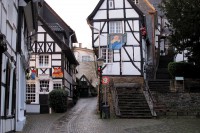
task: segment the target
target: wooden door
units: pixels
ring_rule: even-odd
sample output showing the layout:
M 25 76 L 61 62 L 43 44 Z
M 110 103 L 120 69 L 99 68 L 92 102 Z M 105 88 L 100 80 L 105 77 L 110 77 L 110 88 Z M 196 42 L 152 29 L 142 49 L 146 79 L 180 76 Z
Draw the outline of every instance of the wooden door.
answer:
M 48 98 L 48 94 L 40 94 L 39 97 L 40 111 L 41 114 L 44 114 L 49 113 L 49 109 Z

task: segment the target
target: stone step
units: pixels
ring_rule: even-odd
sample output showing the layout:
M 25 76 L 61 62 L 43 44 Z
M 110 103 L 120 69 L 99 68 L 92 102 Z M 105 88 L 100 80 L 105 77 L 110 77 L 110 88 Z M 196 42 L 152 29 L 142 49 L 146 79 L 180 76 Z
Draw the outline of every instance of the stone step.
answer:
M 160 73 L 157 73 L 156 76 L 157 79 L 171 79 L 171 76 L 169 74 L 165 74 L 164 72 L 164 74 Z
M 148 109 L 142 109 L 128 108 L 121 108 L 120 110 L 121 114 L 123 112 L 129 112 L 138 113 L 142 113 L 140 112 L 147 113 L 145 112 L 149 113 L 151 111 Z
M 161 88 L 165 87 L 169 87 L 170 85 L 170 81 L 168 80 L 162 80 L 164 81 L 160 80 L 156 80 L 152 81 L 148 81 L 148 85 L 150 89 L 151 86 L 151 88 L 155 87 L 159 88 L 163 87 Z
M 127 97 L 119 97 L 117 98 L 121 100 L 119 101 L 124 101 L 122 100 L 127 101 L 141 101 L 145 100 L 145 98 L 141 98 Z
M 137 101 L 128 101 L 130 102 L 124 101 L 120 101 L 119 99 L 118 104 L 121 105 L 146 105 L 148 103 L 144 100 L 139 102 Z
M 126 109 L 139 110 L 149 110 L 149 108 L 148 107 L 140 106 L 141 107 L 137 106 L 120 106 L 121 109 Z
M 151 119 L 153 117 L 150 115 L 146 116 L 140 115 L 122 115 L 118 117 L 120 117 L 120 118 L 133 119 Z
M 129 100 L 134 99 L 132 100 L 136 99 L 134 100 L 140 100 L 141 99 L 142 100 L 146 98 L 142 97 L 138 97 L 130 96 L 126 95 L 128 96 L 125 95 L 123 96 L 118 96 L 118 99 L 131 99 Z
M 149 118 L 149 112 L 151 117 L 151 113 L 150 110 L 143 93 L 142 93 L 140 89 L 140 92 L 135 89 L 128 87 L 128 88 L 120 86 L 122 88 L 117 88 L 118 100 L 118 105 L 120 112 L 121 115 L 119 116 L 122 118 L 128 118 L 140 117 L 148 116 Z M 120 85 L 122 85 L 121 83 Z
M 127 93 L 122 93 L 118 94 L 118 97 L 125 97 L 123 96 L 131 97 L 138 98 L 142 97 L 143 93 L 142 95 L 136 95 L 129 93 L 131 94 Z
M 123 115 L 140 115 L 147 116 L 151 115 L 151 112 L 149 111 L 120 111 L 120 114 Z

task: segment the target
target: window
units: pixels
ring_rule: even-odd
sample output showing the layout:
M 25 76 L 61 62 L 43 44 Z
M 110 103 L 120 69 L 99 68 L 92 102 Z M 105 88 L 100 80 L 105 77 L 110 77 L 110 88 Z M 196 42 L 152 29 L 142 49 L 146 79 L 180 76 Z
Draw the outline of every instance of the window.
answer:
M 53 89 L 61 89 L 62 85 L 61 83 L 54 83 L 53 85 Z
M 7 64 L 6 68 L 7 66 L 6 71 L 6 79 L 5 94 L 5 104 L 4 102 L 5 109 L 4 114 L 5 116 L 9 115 L 9 107 L 11 98 L 10 97 L 10 92 L 11 94 L 10 89 L 11 74 L 11 63 L 9 62 L 7 62 Z
M 106 63 L 112 63 L 113 59 L 113 51 L 107 48 L 102 48 L 101 50 L 101 54 L 104 59 Z
M 39 66 L 42 67 L 48 67 L 49 65 L 49 56 L 47 55 L 40 55 L 39 58 Z
M 26 100 L 30 101 L 31 102 L 36 102 L 36 85 L 32 83 L 28 83 L 30 84 L 26 84 Z
M 114 22 L 110 22 L 110 33 L 122 33 L 122 22 L 120 21 L 116 21 Z
M 89 62 L 90 60 L 90 56 L 82 56 L 82 62 Z
M 49 81 L 47 80 L 40 80 L 40 92 L 46 92 L 44 91 L 49 92 Z
M 139 3 L 139 0 L 133 0 L 134 3 L 137 4 Z
M 66 62 L 66 67 L 67 71 L 71 76 L 71 70 L 70 63 L 67 59 Z
M 112 9 L 114 8 L 114 4 L 113 0 L 109 0 L 109 8 Z

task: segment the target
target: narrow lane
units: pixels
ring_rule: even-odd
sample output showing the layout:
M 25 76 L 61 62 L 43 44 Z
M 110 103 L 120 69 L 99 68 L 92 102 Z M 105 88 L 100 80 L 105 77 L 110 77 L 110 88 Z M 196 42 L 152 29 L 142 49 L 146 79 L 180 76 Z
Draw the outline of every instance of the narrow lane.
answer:
M 46 132 L 47 133 L 55 133 L 59 132 L 68 133 L 77 133 L 81 132 L 77 126 L 78 126 L 78 122 L 81 117 L 84 116 L 85 118 L 84 117 L 85 122 L 84 123 L 88 121 L 91 117 L 90 115 L 95 116 L 96 116 L 96 112 L 97 98 L 81 98 L 73 108 L 68 111 L 68 113 L 61 118 L 57 120 L 57 121 L 53 123 L 51 127 L 50 126 Z
M 200 119 L 194 118 L 174 118 L 166 119 L 168 118 L 156 119 L 119 119 L 115 118 L 107 119 L 100 119 L 99 115 L 96 113 L 97 105 L 97 98 L 81 98 L 75 106 L 67 111 L 67 113 L 59 114 L 45 114 L 31 115 L 27 117 L 27 125 L 22 133 L 200 133 L 200 129 L 199 122 L 200 124 Z

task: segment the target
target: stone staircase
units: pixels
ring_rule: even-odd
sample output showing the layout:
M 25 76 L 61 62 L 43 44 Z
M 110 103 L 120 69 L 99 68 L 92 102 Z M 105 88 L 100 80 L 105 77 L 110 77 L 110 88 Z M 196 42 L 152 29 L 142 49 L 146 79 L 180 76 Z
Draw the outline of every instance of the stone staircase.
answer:
M 150 80 L 149 79 L 148 84 L 150 91 L 155 91 L 163 93 L 171 91 L 170 90 L 170 80 L 168 79 L 157 79 L 155 80 Z
M 168 72 L 168 63 L 173 61 L 173 58 L 170 56 L 160 56 L 159 63 L 156 73 L 156 79 L 170 79 L 170 74 Z
M 173 61 L 173 60 L 172 56 L 168 55 L 164 55 L 166 56 L 160 56 L 159 63 L 156 73 L 156 79 L 152 80 L 148 80 L 148 86 L 152 95 L 154 98 L 154 108 L 153 106 L 155 113 L 156 111 L 157 116 L 159 116 L 165 114 L 167 111 L 168 110 L 165 104 L 162 103 L 155 98 L 158 96 L 155 96 L 160 94 L 158 93 L 166 93 L 170 92 L 170 75 L 168 71 L 168 63 Z
M 138 90 L 134 90 L 133 88 L 117 88 L 118 100 L 118 105 L 120 112 L 120 118 L 152 118 L 151 112 L 148 105 L 143 93 L 142 92 L 138 92 Z

